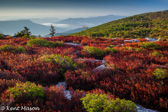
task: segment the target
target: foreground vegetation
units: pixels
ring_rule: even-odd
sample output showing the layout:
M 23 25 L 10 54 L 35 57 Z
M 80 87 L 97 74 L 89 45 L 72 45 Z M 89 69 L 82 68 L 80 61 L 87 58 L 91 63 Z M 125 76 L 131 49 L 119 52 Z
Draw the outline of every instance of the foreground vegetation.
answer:
M 117 112 L 138 112 L 135 103 L 147 107 L 145 108 L 155 109 L 161 111 L 167 111 L 168 107 L 168 51 L 168 41 L 149 42 L 145 39 L 139 39 L 139 42 L 131 43 L 127 42 L 121 39 L 92 38 L 76 36 L 61 36 L 59 37 L 31 39 L 23 38 L 4 38 L 0 40 L 0 105 L 9 106 L 13 107 L 18 106 L 39 107 L 41 112 L 47 111 L 50 112 L 56 111 L 67 112 L 110 112 L 108 111 Z M 64 81 L 67 83 L 67 88 L 56 84 Z M 74 46 L 66 44 L 66 42 L 72 42 L 82 44 Z M 70 98 L 66 96 L 65 90 L 69 90 L 71 95 Z M 106 66 L 104 68 L 96 69 L 102 65 Z M 96 59 L 102 59 L 106 62 L 104 63 L 100 60 Z

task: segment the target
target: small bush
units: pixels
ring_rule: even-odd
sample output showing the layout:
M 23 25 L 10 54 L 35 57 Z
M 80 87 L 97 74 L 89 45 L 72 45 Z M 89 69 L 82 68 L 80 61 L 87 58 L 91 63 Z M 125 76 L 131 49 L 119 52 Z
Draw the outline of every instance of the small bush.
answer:
M 98 95 L 97 93 L 97 95 L 93 94 L 89 93 L 91 94 L 86 94 L 86 96 L 82 98 L 81 97 L 82 103 L 85 109 L 89 112 L 102 112 L 107 105 L 106 104 L 108 101 L 108 97 L 106 97 L 106 96 L 102 94 Z
M 157 45 L 158 44 L 148 42 L 144 42 L 139 45 L 143 48 L 145 48 L 155 50 L 160 49 L 162 47 Z
M 131 47 L 125 47 L 125 49 L 130 50 L 134 49 Z
M 158 52 L 155 51 L 150 54 L 153 56 L 158 56 L 163 57 L 165 55 L 163 55 Z
M 109 45 L 110 48 L 113 48 L 115 46 L 113 45 Z
M 22 38 L 26 38 L 29 39 L 29 36 L 28 35 L 24 35 L 23 37 L 22 35 Z
M 51 47 L 60 46 L 64 44 L 60 42 L 57 42 L 53 43 L 55 42 L 50 42 L 44 39 L 37 38 L 39 39 L 32 39 L 27 42 L 27 46 L 38 45 L 38 46 Z
M 165 69 L 158 68 L 153 72 L 153 76 L 154 75 L 156 79 L 163 79 L 167 77 L 168 77 L 167 70 Z
M 14 87 L 17 83 L 21 83 L 21 81 L 12 79 L 9 80 L 5 79 L 0 79 L 0 96 L 1 94 L 2 93 L 7 89 L 10 87 Z
M 3 34 L 0 34 L 0 39 L 4 39 L 4 38 Z
M 144 50 L 141 48 L 135 48 L 133 49 L 137 52 L 140 52 Z
M 17 47 L 10 45 L 5 45 L 0 47 L 0 51 L 6 51 L 16 53 L 22 53 L 26 51 L 24 47 L 21 46 Z
M 98 94 L 100 95 L 96 94 L 97 95 L 93 94 L 89 93 L 90 94 L 86 94 L 86 96 L 82 98 L 81 99 L 85 109 L 89 112 L 137 112 L 137 110 L 136 106 L 133 102 L 124 100 L 124 99 L 122 100 L 118 98 L 115 100 L 110 100 L 107 96 L 103 94 Z
M 40 58 L 42 59 L 46 62 L 53 62 L 57 64 L 66 69 L 75 69 L 76 67 L 76 63 L 73 62 L 72 58 L 71 58 L 67 56 L 62 56 L 59 54 L 55 55 L 53 54 L 51 55 L 45 55 L 42 57 Z M 61 70 L 60 72 L 62 72 Z
M 100 57 L 104 55 L 106 53 L 104 51 L 99 49 L 95 47 L 94 47 L 87 46 L 83 48 L 83 50 L 86 54 L 93 55 Z
M 31 102 L 31 100 L 34 101 L 32 100 L 43 99 L 44 97 L 44 91 L 42 87 L 41 86 L 37 86 L 36 84 L 29 82 L 27 82 L 23 84 L 19 83 L 17 83 L 15 87 L 9 89 L 9 91 L 11 95 L 15 100 L 17 102 L 26 102 L 30 100 Z
M 116 53 L 118 51 L 114 48 L 110 48 L 108 47 L 104 50 L 108 53 Z
M 107 106 L 104 110 L 104 112 L 109 112 L 109 110 L 112 112 L 138 112 L 136 106 L 134 102 L 133 104 L 133 102 L 128 100 L 122 99 L 116 98 L 118 99 L 107 101 L 107 105 L 106 103 Z

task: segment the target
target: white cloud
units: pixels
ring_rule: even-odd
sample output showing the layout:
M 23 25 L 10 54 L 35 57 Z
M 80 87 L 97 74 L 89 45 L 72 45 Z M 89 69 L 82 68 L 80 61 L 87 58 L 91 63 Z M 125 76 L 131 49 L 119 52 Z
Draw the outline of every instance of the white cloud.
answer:
M 48 23 L 42 23 L 42 25 L 51 26 L 52 25 L 56 27 L 64 28 L 69 27 L 69 24 L 60 24 Z

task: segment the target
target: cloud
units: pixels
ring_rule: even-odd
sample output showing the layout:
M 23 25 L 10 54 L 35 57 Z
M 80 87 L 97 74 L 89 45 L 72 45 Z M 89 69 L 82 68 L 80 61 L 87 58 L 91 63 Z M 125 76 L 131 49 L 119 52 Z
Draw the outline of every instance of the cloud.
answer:
M 56 27 L 64 28 L 69 27 L 69 24 L 60 24 L 48 23 L 42 23 L 42 25 L 51 26 L 52 25 Z

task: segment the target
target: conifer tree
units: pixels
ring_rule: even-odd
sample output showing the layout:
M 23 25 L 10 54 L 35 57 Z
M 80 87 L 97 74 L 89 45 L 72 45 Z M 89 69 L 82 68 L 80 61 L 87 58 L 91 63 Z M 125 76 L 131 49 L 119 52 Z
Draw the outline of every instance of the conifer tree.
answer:
M 51 30 L 50 34 L 52 38 L 53 37 L 55 33 L 55 29 L 53 25 L 51 25 L 50 32 Z

